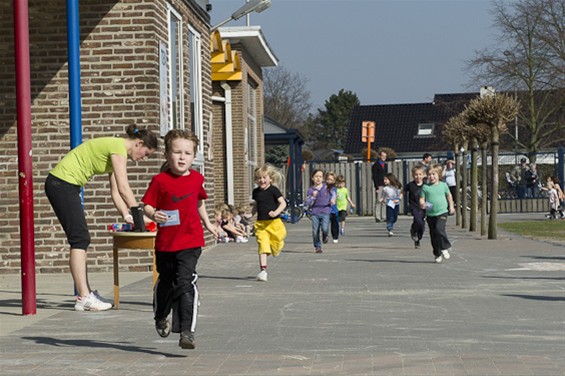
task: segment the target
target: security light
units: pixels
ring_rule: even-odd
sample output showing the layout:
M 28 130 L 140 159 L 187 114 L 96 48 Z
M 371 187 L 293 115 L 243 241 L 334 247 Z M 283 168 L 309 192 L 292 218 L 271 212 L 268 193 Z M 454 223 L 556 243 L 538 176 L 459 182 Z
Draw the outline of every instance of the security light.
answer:
M 231 17 L 221 22 L 215 26 L 214 26 L 209 30 L 214 31 L 221 26 L 233 20 L 237 20 L 242 17 L 252 12 L 256 12 L 259 13 L 270 7 L 272 4 L 272 0 L 251 0 L 240 8 L 233 13 L 232 13 Z

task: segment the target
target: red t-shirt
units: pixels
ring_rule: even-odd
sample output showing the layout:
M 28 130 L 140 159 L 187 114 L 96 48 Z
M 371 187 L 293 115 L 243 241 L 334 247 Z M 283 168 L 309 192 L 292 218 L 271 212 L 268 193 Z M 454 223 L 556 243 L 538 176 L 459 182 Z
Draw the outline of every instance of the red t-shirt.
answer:
M 173 252 L 185 249 L 201 247 L 205 245 L 203 228 L 198 211 L 198 201 L 209 198 L 203 186 L 205 178 L 198 172 L 191 169 L 189 175 L 179 176 L 166 171 L 154 176 L 142 200 L 144 204 L 152 206 L 158 210 L 166 211 L 169 215 L 170 220 L 166 223 L 158 225 L 155 249 L 162 252 Z

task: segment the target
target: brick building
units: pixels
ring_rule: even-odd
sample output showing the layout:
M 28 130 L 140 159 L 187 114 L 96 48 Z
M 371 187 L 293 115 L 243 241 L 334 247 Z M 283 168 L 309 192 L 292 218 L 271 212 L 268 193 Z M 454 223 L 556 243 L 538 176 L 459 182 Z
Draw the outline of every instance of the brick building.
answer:
M 253 170 L 264 162 L 264 140 L 262 68 L 276 66 L 278 61 L 270 48 L 259 26 L 223 27 L 212 36 L 212 76 L 214 133 L 213 156 L 215 164 L 214 185 L 216 196 L 216 203 L 226 203 L 238 205 L 246 205 L 250 202 L 252 190 L 254 186 Z
M 213 96 L 224 96 L 219 83 L 212 83 L 212 52 L 210 40 L 210 21 L 208 0 L 95 0 L 80 3 L 80 66 L 83 140 L 110 135 L 121 137 L 129 124 L 135 123 L 163 134 L 170 128 L 191 128 L 200 138 L 200 151 L 193 167 L 201 171 L 207 178 L 208 208 L 226 196 L 221 183 L 226 180 L 225 149 L 216 149 L 218 144 L 226 145 L 223 106 L 212 101 Z M 62 272 L 68 270 L 68 243 L 43 191 L 44 182 L 48 173 L 70 148 L 66 9 L 64 1 L 29 0 L 29 17 L 32 109 L 32 133 L 36 272 Z M 0 229 L 0 273 L 17 273 L 20 267 L 20 239 L 18 185 L 16 95 L 14 56 L 14 27 L 12 2 L 0 2 Z M 112 263 L 111 237 L 106 232 L 106 225 L 122 221 L 111 201 L 108 178 L 98 175 L 84 188 L 85 210 L 92 239 L 89 249 L 89 270 L 94 271 L 110 270 Z M 246 56 L 245 45 L 237 53 L 241 58 L 241 81 L 225 83 L 233 86 L 233 111 L 237 124 L 231 144 L 235 156 L 232 170 L 238 182 L 245 175 L 249 165 L 240 153 L 245 147 L 243 116 L 247 117 L 247 85 L 252 82 L 254 103 L 262 108 L 261 64 Z M 138 200 L 163 162 L 162 153 L 158 152 L 147 161 L 138 163 L 128 162 L 128 178 Z M 151 249 L 120 253 L 120 267 L 132 271 L 150 269 L 152 262 Z M 256 163 L 262 162 L 262 130 L 259 123 L 253 133 Z M 246 188 L 234 185 L 234 195 L 243 196 Z M 261 108 L 255 113 L 259 120 L 263 113 Z M 207 244 L 213 244 L 213 239 L 207 238 Z

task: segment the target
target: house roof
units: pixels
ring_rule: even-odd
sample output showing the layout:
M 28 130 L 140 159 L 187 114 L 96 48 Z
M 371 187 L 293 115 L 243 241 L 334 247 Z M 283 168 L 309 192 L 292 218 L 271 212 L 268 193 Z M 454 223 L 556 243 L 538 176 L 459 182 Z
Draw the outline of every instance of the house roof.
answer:
M 260 26 L 234 26 L 232 27 L 223 27 L 219 28 L 222 39 L 227 39 L 232 45 L 237 44 L 242 44 L 243 46 L 252 57 L 257 64 L 262 67 L 278 66 L 278 60 L 274 53 L 271 49 L 264 36 Z
M 389 105 L 363 105 L 355 107 L 351 112 L 347 143 L 344 149 L 345 154 L 359 154 L 368 145 L 362 142 L 362 121 L 372 121 L 376 123 L 375 140 L 370 149 L 377 150 L 381 147 L 390 147 L 398 153 L 420 153 L 434 151 L 443 151 L 449 149 L 449 145 L 442 139 L 442 130 L 443 126 L 449 118 L 462 111 L 465 105 L 472 99 L 476 97 L 479 93 L 464 93 L 460 94 L 436 94 L 432 103 L 393 104 Z M 431 133 L 425 135 L 424 128 Z M 418 134 L 420 129 L 423 134 Z

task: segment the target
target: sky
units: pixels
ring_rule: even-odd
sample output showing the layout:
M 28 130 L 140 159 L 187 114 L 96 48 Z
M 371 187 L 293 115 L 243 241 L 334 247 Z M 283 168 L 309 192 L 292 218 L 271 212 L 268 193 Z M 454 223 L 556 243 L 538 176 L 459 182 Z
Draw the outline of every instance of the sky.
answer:
M 480 86 L 489 85 L 484 82 L 471 83 L 466 64 L 480 50 L 494 45 L 496 29 L 492 27 L 492 2 L 487 0 L 272 0 L 272 6 L 261 13 L 251 13 L 250 25 L 259 25 L 272 51 L 278 59 L 279 65 L 307 80 L 306 89 L 310 92 L 313 109 L 322 108 L 326 100 L 341 89 L 352 91 L 357 95 L 362 105 L 418 103 L 431 103 L 435 94 L 478 92 Z M 228 18 L 236 10 L 245 4 L 245 0 L 212 0 L 211 23 L 215 25 Z M 244 17 L 223 26 L 244 26 L 246 21 Z

